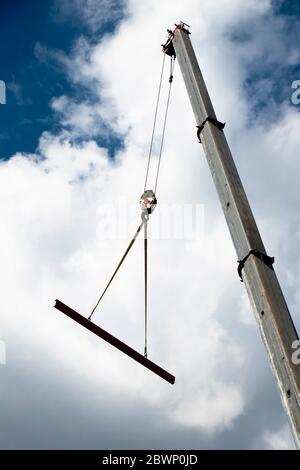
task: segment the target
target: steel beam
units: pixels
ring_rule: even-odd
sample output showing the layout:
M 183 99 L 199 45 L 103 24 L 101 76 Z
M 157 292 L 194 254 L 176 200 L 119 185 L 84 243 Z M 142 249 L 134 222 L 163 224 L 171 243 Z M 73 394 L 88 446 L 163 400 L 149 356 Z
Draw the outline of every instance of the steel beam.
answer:
M 121 351 L 153 372 L 171 384 L 175 384 L 175 377 L 127 345 L 97 325 L 81 315 L 60 301 L 56 299 L 54 307 L 81 325 Z

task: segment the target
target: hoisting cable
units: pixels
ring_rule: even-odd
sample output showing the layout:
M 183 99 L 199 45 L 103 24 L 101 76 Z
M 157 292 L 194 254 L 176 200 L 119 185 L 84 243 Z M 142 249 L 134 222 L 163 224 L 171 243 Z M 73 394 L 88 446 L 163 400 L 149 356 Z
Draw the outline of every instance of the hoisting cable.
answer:
M 157 119 L 158 110 L 159 106 L 161 91 L 163 75 L 164 71 L 165 61 L 166 54 L 163 54 L 163 58 L 160 77 L 159 85 L 156 103 L 154 118 L 153 124 L 149 151 L 148 158 L 146 173 L 144 188 L 144 192 L 146 189 L 148 176 L 152 151 L 156 125 Z
M 169 83 L 170 83 L 167 100 L 160 146 L 158 165 L 155 182 L 155 190 L 146 190 L 150 163 L 153 147 L 161 90 L 165 62 L 166 50 L 164 54 L 157 98 L 148 159 L 144 190 L 139 202 L 141 210 L 141 217 L 142 221 L 138 227 L 134 235 L 110 279 L 91 312 L 88 318 L 80 314 L 58 300 L 54 303 L 56 308 L 88 330 L 112 345 L 162 378 L 172 384 L 175 382 L 175 377 L 171 374 L 147 358 L 148 350 L 148 293 L 147 289 L 148 279 L 148 223 L 150 215 L 156 207 L 157 201 L 155 194 L 160 166 L 168 111 L 169 106 L 171 85 L 172 84 L 175 55 L 175 51 L 173 51 L 174 57 L 168 52 L 171 57 L 171 61 Z M 144 341 L 144 355 L 135 350 L 90 320 L 124 261 L 143 227 L 144 227 L 144 266 L 145 310 Z
M 170 68 L 169 83 L 169 87 L 167 101 L 165 112 L 164 120 L 163 129 L 160 148 L 158 165 L 155 183 L 154 192 L 156 195 L 157 184 L 159 175 L 161 160 L 162 153 L 165 135 L 167 119 L 168 115 L 170 100 L 171 91 L 173 80 L 173 74 L 174 70 L 175 58 L 174 56 L 171 56 Z
M 148 327 L 148 278 L 147 274 L 148 264 L 148 256 L 147 225 L 148 219 L 144 226 L 144 276 L 145 286 L 144 288 L 145 292 L 144 323 L 145 337 L 144 352 L 144 356 L 147 357 Z M 171 90 L 172 86 L 175 57 L 171 56 L 168 93 L 167 100 L 164 117 L 162 134 L 160 146 L 158 165 L 156 174 L 154 192 L 152 192 L 155 199 L 155 205 L 156 203 L 156 192 L 160 168 L 162 154 L 165 134 L 170 101 Z M 164 60 L 163 64 L 161 77 L 158 98 L 155 113 L 154 123 L 152 136 L 151 141 L 147 167 L 144 192 L 146 188 L 153 145 L 154 134 L 157 116 L 158 104 L 160 95 L 162 78 L 163 71 L 164 65 Z
M 148 245 L 147 232 L 149 216 L 153 211 L 157 203 L 155 194 L 156 192 L 163 148 L 167 120 L 169 108 L 171 89 L 173 80 L 174 62 L 176 57 L 171 57 L 169 81 L 169 87 L 164 117 L 162 135 L 161 139 L 158 164 L 155 181 L 155 190 L 146 190 L 150 164 L 152 153 L 159 106 L 165 62 L 165 58 L 166 54 L 164 54 L 161 71 L 153 124 L 146 173 L 144 188 L 144 192 L 140 200 L 142 222 L 139 226 L 133 238 L 129 244 L 122 258 L 94 307 L 88 318 L 90 321 L 99 304 L 114 278 L 124 261 L 142 228 L 144 226 L 144 285 L 145 291 L 144 314 L 145 318 L 144 331 L 144 338 L 145 342 L 144 349 L 144 356 L 147 357 L 147 346 L 148 324 L 148 294 L 147 290 L 148 278 Z
M 145 309 L 144 330 L 144 356 L 147 357 L 147 351 L 148 321 L 148 307 L 147 302 L 148 304 L 147 283 L 147 266 L 148 262 L 147 243 L 148 245 L 147 236 L 147 224 L 148 220 L 146 220 L 144 224 L 144 277 L 145 299 L 144 301 L 145 305 Z

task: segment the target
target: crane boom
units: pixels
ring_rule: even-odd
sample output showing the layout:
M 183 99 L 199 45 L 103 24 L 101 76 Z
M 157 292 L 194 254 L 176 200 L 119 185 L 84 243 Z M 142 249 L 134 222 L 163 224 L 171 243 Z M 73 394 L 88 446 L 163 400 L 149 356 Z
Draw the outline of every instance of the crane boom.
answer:
M 298 336 L 272 264 L 274 259 L 267 255 L 258 229 L 223 130 L 224 125 L 218 121 L 195 54 L 190 39 L 190 33 L 187 25 L 181 22 L 173 32 L 169 31 L 170 35 L 168 41 L 163 47 L 164 52 L 169 55 L 176 55 L 193 110 L 198 128 L 198 137 L 202 144 L 217 191 L 231 236 L 240 263 L 239 268 L 239 273 L 245 284 L 276 381 L 279 387 L 282 403 L 287 414 L 297 448 L 300 448 L 300 365 L 293 363 L 293 345 L 297 344 Z

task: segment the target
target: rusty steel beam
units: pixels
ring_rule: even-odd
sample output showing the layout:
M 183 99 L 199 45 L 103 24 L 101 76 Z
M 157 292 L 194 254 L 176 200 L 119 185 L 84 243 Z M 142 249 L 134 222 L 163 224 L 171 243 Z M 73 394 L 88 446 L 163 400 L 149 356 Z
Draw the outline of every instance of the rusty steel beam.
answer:
M 171 384 L 175 384 L 175 377 L 171 374 L 142 355 L 103 329 L 60 301 L 56 299 L 54 307 L 84 327 L 104 340 L 147 368 Z

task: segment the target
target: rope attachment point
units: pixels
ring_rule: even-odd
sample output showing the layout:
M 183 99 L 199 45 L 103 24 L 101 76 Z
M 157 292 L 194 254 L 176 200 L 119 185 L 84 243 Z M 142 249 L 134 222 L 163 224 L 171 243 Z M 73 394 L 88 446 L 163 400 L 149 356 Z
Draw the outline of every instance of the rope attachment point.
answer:
M 201 142 L 201 137 L 200 135 L 203 130 L 206 123 L 207 122 L 209 122 L 216 126 L 219 130 L 223 131 L 225 125 L 226 124 L 219 121 L 215 118 L 211 116 L 208 116 L 202 123 L 201 125 L 196 126 L 197 128 L 197 137 L 200 144 Z
M 271 257 L 257 249 L 253 249 L 249 251 L 249 252 L 242 260 L 238 260 L 238 269 L 237 267 L 238 274 L 240 278 L 240 281 L 243 282 L 242 271 L 246 262 L 250 255 L 254 255 L 255 256 L 259 259 L 271 269 L 273 269 L 272 265 L 274 264 L 275 258 Z

